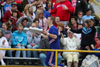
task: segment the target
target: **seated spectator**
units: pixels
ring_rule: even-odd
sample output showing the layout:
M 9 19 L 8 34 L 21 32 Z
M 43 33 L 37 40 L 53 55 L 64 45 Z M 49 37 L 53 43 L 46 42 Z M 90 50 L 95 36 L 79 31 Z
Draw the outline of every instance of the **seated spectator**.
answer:
M 40 46 L 41 35 L 37 34 L 38 33 L 33 33 L 29 31 L 26 32 L 27 36 L 28 43 L 27 48 L 30 49 L 38 49 Z M 38 55 L 37 51 L 32 51 L 34 57 L 37 58 L 38 56 Z M 31 57 L 31 51 L 27 51 L 27 57 Z M 37 28 L 35 23 L 32 23 L 32 27 L 35 28 Z
M 80 44 L 80 39 L 75 38 L 72 32 L 70 31 L 67 32 L 68 37 L 66 38 L 63 37 L 65 36 L 62 36 L 61 41 L 63 43 L 65 51 L 66 50 L 78 50 L 78 48 Z M 73 61 L 74 63 L 74 67 L 78 67 L 78 63 L 79 61 L 78 56 L 79 58 L 79 53 L 77 52 L 63 52 L 63 56 L 67 61 L 67 66 L 70 67 L 71 67 L 72 63 Z
M 28 4 L 27 4 L 24 9 L 24 16 L 26 17 L 30 17 L 28 18 L 32 19 L 32 22 L 35 18 L 35 13 L 33 11 L 32 5 Z
M 82 18 L 83 16 L 83 12 L 81 11 L 79 11 L 77 15 L 77 20 L 78 24 L 83 25 L 83 21 L 84 22 Z
M 45 62 L 46 61 L 47 53 L 48 52 L 45 52 L 41 51 L 39 56 L 40 58 L 40 62 L 41 60 L 42 65 L 46 67 L 47 66 Z M 49 49 L 49 44 L 48 40 L 45 39 L 41 39 L 40 44 L 40 49 Z M 62 57 L 59 53 L 57 64 L 59 65 L 61 63 Z
M 53 23 L 55 27 L 58 27 L 59 22 L 60 24 L 60 19 L 57 15 L 55 18 L 55 22 Z
M 11 19 L 13 23 L 12 24 L 15 28 L 14 32 L 17 28 L 16 27 L 16 23 L 19 18 L 20 17 L 18 12 L 16 11 L 12 11 L 12 14 L 10 18 Z
M 5 24 L 9 19 L 11 16 L 13 11 L 17 11 L 20 17 L 22 16 L 21 12 L 19 12 L 17 8 L 17 4 L 15 3 L 13 3 L 10 11 L 9 9 L 8 11 L 4 13 L 4 15 L 2 19 L 2 20 Z
M 86 13 L 87 14 L 82 17 L 83 21 L 87 20 L 94 19 L 94 16 L 91 15 L 92 11 L 91 9 L 87 9 Z
M 12 32 L 8 30 L 8 26 L 7 23 L 3 23 L 2 27 L 4 32 L 4 35 L 7 39 L 9 45 L 8 45 L 10 49 L 12 45 Z M 12 51 L 10 51 L 12 50 L 8 51 L 8 56 L 11 57 L 12 57 Z
M 47 3 L 46 1 L 46 8 L 45 6 L 46 11 L 50 11 L 48 10 L 53 9 L 53 5 L 52 1 L 48 1 Z
M 0 30 L 0 48 L 8 48 L 8 44 L 9 45 L 7 40 L 4 36 L 4 34 L 3 30 Z M 6 65 L 3 59 L 4 55 L 5 57 L 6 50 L 0 50 L 0 59 L 1 65 Z
M 96 37 L 96 43 L 95 47 L 92 43 L 91 45 L 92 49 L 96 51 L 100 51 L 100 37 Z M 94 53 L 95 55 L 99 57 L 100 53 Z M 89 48 L 89 50 L 90 50 L 90 49 Z
M 43 11 L 41 10 L 37 10 L 37 14 L 36 18 L 40 19 L 39 20 L 39 27 L 45 31 L 46 31 L 48 27 L 47 24 L 47 20 L 43 15 Z
M 19 24 L 16 31 L 13 32 L 12 39 L 13 47 L 16 48 L 21 49 L 25 49 L 25 48 L 27 45 L 27 38 L 26 34 L 21 30 L 23 30 L 23 26 L 20 24 Z M 16 51 L 16 52 L 15 56 L 18 57 L 20 57 L 20 53 L 21 51 Z M 23 57 L 26 57 L 26 51 L 22 51 L 23 54 L 22 53 Z
M 43 15 L 46 19 L 47 18 L 52 15 L 47 11 L 44 9 L 43 4 L 39 4 L 38 6 L 37 4 L 37 10 L 39 10 L 43 11 Z M 36 14 L 37 16 L 37 13 Z

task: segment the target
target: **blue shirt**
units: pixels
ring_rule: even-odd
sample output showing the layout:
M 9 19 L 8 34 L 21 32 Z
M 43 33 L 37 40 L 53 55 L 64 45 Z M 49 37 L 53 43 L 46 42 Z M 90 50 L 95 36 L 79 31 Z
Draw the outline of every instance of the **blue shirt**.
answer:
M 50 27 L 49 32 L 51 34 L 53 34 L 57 36 L 57 39 L 54 39 L 49 37 L 49 39 L 50 49 L 60 49 L 60 43 L 58 34 L 58 30 L 55 26 L 51 26 L 53 27 Z
M 90 15 L 90 16 L 85 15 L 86 16 L 84 16 L 81 18 L 85 21 L 86 20 L 94 19 L 94 17 Z
M 4 13 L 11 9 L 11 4 L 8 4 L 6 2 L 3 8 Z

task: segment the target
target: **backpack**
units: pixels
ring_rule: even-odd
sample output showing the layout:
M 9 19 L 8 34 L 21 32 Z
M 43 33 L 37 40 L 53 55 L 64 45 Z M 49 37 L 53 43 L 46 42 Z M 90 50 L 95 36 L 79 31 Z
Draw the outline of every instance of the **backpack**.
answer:
M 100 67 L 99 65 L 99 61 L 98 57 L 97 57 L 94 55 L 87 55 L 86 57 L 82 62 L 82 63 L 81 67 Z

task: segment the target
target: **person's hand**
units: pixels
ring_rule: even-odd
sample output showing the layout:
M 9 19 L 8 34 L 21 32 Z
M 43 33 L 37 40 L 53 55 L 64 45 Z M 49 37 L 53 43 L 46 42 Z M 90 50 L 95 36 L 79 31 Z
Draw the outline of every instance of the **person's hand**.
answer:
M 2 44 L 4 45 L 5 44 L 5 40 L 3 40 Z
M 24 46 L 24 45 L 25 44 L 21 45 Z
M 42 33 L 45 35 L 49 34 L 48 33 L 48 31 L 43 31 Z
M 91 48 L 94 49 L 95 48 L 93 44 L 91 44 Z
M 17 44 L 17 46 L 22 46 L 19 44 Z
M 65 35 L 61 34 L 61 37 L 64 38 L 64 36 Z
M 65 5 L 63 5 L 63 9 L 66 10 L 68 10 L 68 7 Z
M 69 30 L 72 29 L 68 26 L 66 26 L 65 29 Z
M 32 43 L 32 45 L 31 43 L 32 47 L 36 45 Z
M 90 50 L 90 47 L 88 46 L 84 47 L 89 50 Z

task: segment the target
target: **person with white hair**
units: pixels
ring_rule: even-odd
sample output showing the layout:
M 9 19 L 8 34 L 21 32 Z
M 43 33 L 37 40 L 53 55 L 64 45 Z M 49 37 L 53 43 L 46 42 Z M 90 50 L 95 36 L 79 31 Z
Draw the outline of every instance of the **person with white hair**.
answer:
M 8 44 L 9 45 L 7 40 L 4 36 L 3 30 L 1 28 L 0 31 L 0 48 L 8 48 Z M 6 50 L 0 50 L 0 59 L 1 65 L 6 65 L 3 59 L 4 55 L 5 57 Z
M 64 49 L 67 50 L 78 50 L 78 49 L 80 45 L 80 39 L 79 39 L 75 37 L 74 36 L 73 32 L 72 32 L 68 30 L 67 33 L 68 37 L 66 38 L 64 38 L 63 34 L 61 40 L 61 41 L 64 46 Z M 71 67 L 72 63 L 73 61 L 74 63 L 74 67 L 78 67 L 78 61 L 79 53 L 77 52 L 63 52 L 63 56 L 67 61 L 67 66 L 70 67 Z

